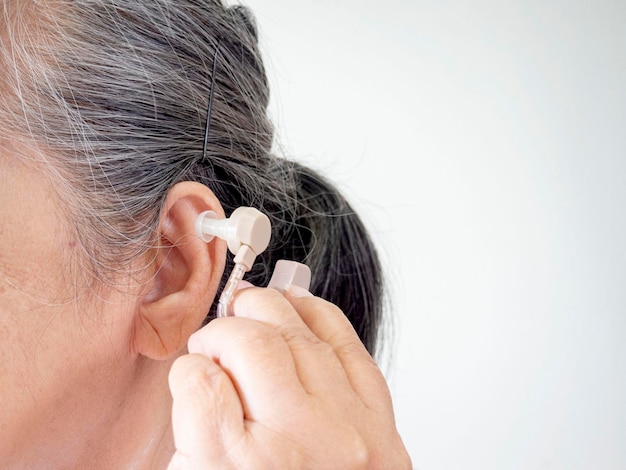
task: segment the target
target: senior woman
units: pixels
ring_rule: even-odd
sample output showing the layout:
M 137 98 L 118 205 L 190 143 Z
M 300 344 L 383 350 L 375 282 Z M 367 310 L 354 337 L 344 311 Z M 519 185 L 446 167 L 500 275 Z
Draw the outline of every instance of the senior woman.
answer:
M 4 468 L 148 469 L 265 468 L 410 468 L 410 461 L 396 429 L 388 387 L 374 360 L 385 295 L 377 253 L 359 218 L 336 189 L 318 173 L 271 153 L 273 133 L 266 111 L 269 93 L 252 16 L 245 8 L 204 0 L 2 0 L 0 33 L 0 391 L 4 404 L 0 417 L 0 465 Z M 256 207 L 271 219 L 273 237 L 232 302 L 233 317 L 215 319 L 216 300 L 233 265 L 223 240 L 206 243 L 195 234 L 194 223 L 200 213 L 211 209 L 222 219 L 241 206 Z M 266 287 L 275 264 L 280 258 L 307 263 L 313 273 L 309 292 L 294 285 L 283 293 Z

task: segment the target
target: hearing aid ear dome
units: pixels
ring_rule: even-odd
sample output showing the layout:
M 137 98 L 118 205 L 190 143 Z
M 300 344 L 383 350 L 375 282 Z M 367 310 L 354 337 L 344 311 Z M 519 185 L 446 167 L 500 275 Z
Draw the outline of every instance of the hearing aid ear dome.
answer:
M 210 219 L 214 219 L 217 223 L 217 214 L 213 211 L 203 211 L 196 219 L 195 224 L 195 231 L 197 236 L 203 241 L 208 243 L 212 241 L 215 235 L 209 231 L 213 225 L 209 222 L 205 223 L 205 220 Z

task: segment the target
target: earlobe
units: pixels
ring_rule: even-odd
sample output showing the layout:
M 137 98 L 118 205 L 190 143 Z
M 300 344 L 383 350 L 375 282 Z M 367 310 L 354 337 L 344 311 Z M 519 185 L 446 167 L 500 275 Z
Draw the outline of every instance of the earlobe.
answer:
M 183 182 L 175 185 L 169 191 L 161 213 L 155 259 L 152 268 L 154 274 L 149 289 L 144 295 L 136 313 L 133 334 L 134 348 L 137 352 L 153 359 L 167 359 L 184 347 L 190 335 L 199 328 L 208 312 L 217 292 L 226 262 L 226 244 L 217 238 L 208 244 L 199 239 L 195 232 L 195 222 L 199 214 L 209 209 L 224 217 L 223 209 L 212 191 L 204 185 L 192 182 Z

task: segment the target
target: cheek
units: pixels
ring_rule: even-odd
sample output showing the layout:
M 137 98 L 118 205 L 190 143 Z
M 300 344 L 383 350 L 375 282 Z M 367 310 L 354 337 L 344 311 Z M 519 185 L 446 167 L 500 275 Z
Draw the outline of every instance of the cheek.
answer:
M 9 328 L 26 333 L 27 329 L 36 330 L 45 323 L 63 307 L 68 307 L 75 302 L 77 292 L 72 279 L 71 258 L 66 256 L 60 244 L 51 243 L 51 238 L 38 241 L 34 238 L 22 237 L 21 242 L 15 234 L 11 236 L 3 238 L 14 241 L 8 249 L 0 251 L 0 328 Z M 60 233 L 52 233 L 53 239 L 60 240 Z
M 39 194 L 34 190 L 29 192 L 30 198 L 17 198 L 4 206 L 5 201 L 0 200 L 3 205 L 0 209 L 0 277 L 0 315 L 3 317 L 32 309 L 36 311 L 45 306 L 66 303 L 73 297 L 71 269 L 73 256 L 67 245 L 67 230 L 62 227 L 63 219 L 59 216 L 57 207 L 51 203 L 51 197 L 45 193 Z
M 21 264 L 13 263 L 9 266 L 5 256 L 0 265 L 0 366 L 0 395 L 15 393 L 22 389 L 30 389 L 41 383 L 48 382 L 52 372 L 58 372 L 56 358 L 63 358 L 71 350 L 68 343 L 81 329 L 77 321 L 77 312 L 80 308 L 71 292 L 72 288 L 63 282 L 65 276 L 62 265 L 49 259 L 37 269 L 31 265 L 31 259 L 24 259 Z M 21 401 L 19 395 L 15 401 Z
M 106 393 L 113 388 L 109 383 L 123 373 L 128 332 L 130 328 L 121 318 L 131 318 L 129 305 L 110 296 L 104 301 L 83 291 L 82 296 L 67 295 L 75 288 L 60 283 L 53 273 L 34 273 L 24 269 L 10 271 L 11 281 L 2 283 L 0 291 L 0 395 L 5 405 L 0 413 L 0 459 L 21 449 L 20 453 L 35 443 L 46 443 L 51 435 L 56 435 L 64 441 L 63 432 L 81 433 L 78 427 L 94 423 L 105 414 L 99 407 L 106 406 Z
M 0 152 L 0 396 L 4 405 L 0 410 L 0 462 L 5 462 L 4 457 L 45 442 L 52 436 L 59 440 L 65 439 L 62 428 L 74 435 L 82 435 L 78 423 L 93 423 L 102 415 L 114 381 L 125 384 L 129 375 L 130 336 L 135 296 L 97 288 L 91 277 L 80 269 L 78 249 L 69 237 L 69 227 L 55 193 L 40 174 L 20 166 L 3 166 Z
M 0 192 L 0 291 L 0 334 L 7 335 L 7 329 L 19 333 L 18 345 L 27 342 L 29 337 L 37 335 L 53 315 L 58 315 L 59 307 L 70 305 L 75 297 L 72 276 L 73 255 L 68 246 L 68 222 L 62 214 L 58 200 L 47 181 L 28 169 L 20 167 L 2 168 L 9 173 Z M 0 342 L 0 351 L 7 349 Z
M 27 208 L 16 204 L 8 209 L 0 209 L 2 225 L 0 255 L 0 395 L 6 405 L 0 414 L 0 458 L 19 442 L 26 442 L 33 438 L 32 433 L 44 423 L 53 421 L 50 414 L 59 409 L 61 403 L 72 394 L 76 383 L 89 382 L 89 367 L 93 366 L 94 354 L 89 345 L 97 325 L 85 318 L 94 318 L 97 310 L 84 289 L 77 289 L 73 254 L 53 205 L 45 203 L 51 199 L 42 196 L 37 198 L 37 204 L 30 204 Z M 31 215 L 27 218 L 21 217 L 26 213 Z
M 74 305 L 57 301 L 61 296 L 44 284 L 42 272 L 33 272 L 26 266 L 7 266 L 5 262 L 0 267 L 2 282 L 0 289 L 0 395 L 6 405 L 0 415 L 0 457 L 9 450 L 2 448 L 28 439 L 29 429 L 34 429 L 63 393 L 63 382 L 69 379 L 68 366 L 75 360 L 68 345 L 70 325 L 75 325 Z
M 78 422 L 90 413 L 96 413 L 99 406 L 107 401 L 102 396 L 89 412 L 83 408 L 93 397 L 110 389 L 108 382 L 121 373 L 128 360 L 133 301 L 128 295 L 106 292 L 101 288 L 96 294 L 84 287 L 77 288 L 64 281 L 72 276 L 65 262 L 54 262 L 50 257 L 47 262 L 41 264 L 39 271 L 13 266 L 0 265 L 0 380 L 0 395 L 5 405 L 0 413 L 0 458 L 25 443 L 32 442 L 65 428 L 68 422 Z M 90 417 L 87 421 L 92 422 L 96 417 Z

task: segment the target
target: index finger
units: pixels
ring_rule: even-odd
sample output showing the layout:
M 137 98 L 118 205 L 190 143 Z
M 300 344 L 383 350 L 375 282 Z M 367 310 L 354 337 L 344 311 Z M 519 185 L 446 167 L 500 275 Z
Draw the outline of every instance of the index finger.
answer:
M 293 360 L 293 365 L 299 381 L 308 393 L 314 395 L 326 395 L 337 390 L 337 386 L 346 385 L 345 390 L 350 390 L 347 376 L 332 347 L 314 334 L 308 327 L 288 300 L 280 293 L 274 289 L 250 287 L 239 291 L 233 300 L 233 310 L 235 314 L 235 319 L 256 321 L 271 328 L 283 339 Z
M 308 291 L 292 285 L 285 293 L 285 297 L 293 306 L 302 320 L 317 337 L 331 346 L 340 362 L 354 390 L 368 408 L 373 409 L 381 409 L 387 413 L 391 407 L 391 397 L 387 383 L 380 369 L 363 344 L 350 321 L 337 306 L 321 298 L 313 296 Z

